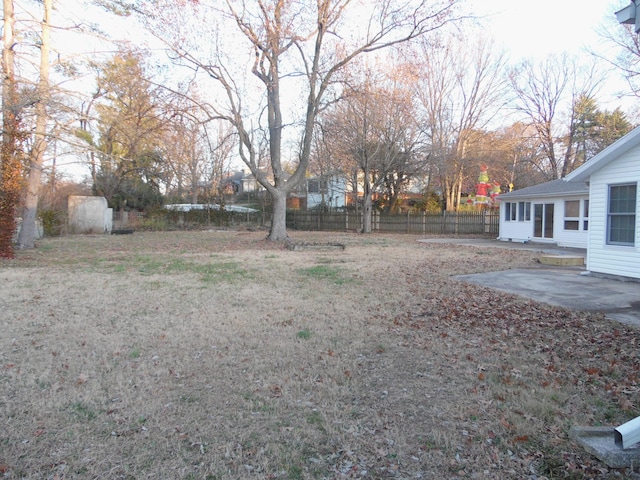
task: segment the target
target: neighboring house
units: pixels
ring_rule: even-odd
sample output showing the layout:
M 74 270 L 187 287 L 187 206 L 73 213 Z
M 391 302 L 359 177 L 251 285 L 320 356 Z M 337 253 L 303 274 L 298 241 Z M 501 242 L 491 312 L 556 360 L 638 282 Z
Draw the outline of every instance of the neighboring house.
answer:
M 243 179 L 246 174 L 242 171 L 236 171 L 229 174 L 221 181 L 221 186 L 222 190 L 225 195 L 231 195 L 239 193 L 243 193 Z
M 640 279 L 640 208 L 638 192 L 638 186 L 640 182 L 640 126 L 605 149 L 566 177 L 567 181 L 589 182 L 590 210 L 586 267 L 588 271 Z
M 346 194 L 347 184 L 346 180 L 343 176 L 335 175 L 321 177 L 315 177 L 307 179 L 307 188 L 306 201 L 307 209 L 312 209 L 323 205 L 331 209 L 346 207 Z
M 239 191 L 241 193 L 251 193 L 256 192 L 263 189 L 262 185 L 258 183 L 255 177 L 250 171 L 242 170 L 242 175 L 239 181 L 240 182 Z
M 589 188 L 585 181 L 567 181 L 560 179 L 499 195 L 500 211 L 499 239 L 504 241 L 553 243 L 564 247 L 587 248 L 588 237 L 590 225 L 589 220 Z

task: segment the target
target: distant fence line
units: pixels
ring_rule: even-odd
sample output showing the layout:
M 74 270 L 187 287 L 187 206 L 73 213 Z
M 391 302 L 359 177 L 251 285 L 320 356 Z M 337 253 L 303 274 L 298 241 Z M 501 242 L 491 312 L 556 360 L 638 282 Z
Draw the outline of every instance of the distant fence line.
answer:
M 452 212 L 432 213 L 420 212 L 400 214 L 386 214 L 374 212 L 371 225 L 373 232 L 423 234 L 439 234 L 462 235 L 466 234 L 485 235 L 499 235 L 499 214 L 495 211 L 487 210 L 476 212 Z M 149 214 L 142 212 L 114 212 L 113 223 L 114 229 L 129 228 L 161 229 L 166 228 L 188 228 L 206 225 L 211 226 L 235 226 L 239 225 L 264 226 L 270 223 L 270 213 L 266 212 L 243 213 L 223 211 L 192 210 L 187 212 L 164 212 Z M 287 213 L 287 228 L 294 230 L 319 231 L 355 231 L 363 229 L 362 214 L 350 212 L 321 212 L 290 210 Z
M 144 219 L 146 213 L 135 211 L 113 211 L 113 224 L 114 228 L 119 227 L 134 227 L 140 225 Z
M 466 234 L 499 235 L 499 213 L 494 211 L 464 212 L 444 212 L 440 213 L 431 213 L 421 212 L 401 214 L 383 214 L 375 211 L 372 220 L 372 232 L 427 234 Z M 334 231 L 357 230 L 362 229 L 362 215 L 346 212 L 325 212 L 289 211 L 287 217 L 287 227 L 296 230 Z
M 224 227 L 242 225 L 260 226 L 264 224 L 263 213 L 259 211 L 251 212 L 235 212 L 223 210 L 207 209 L 180 211 L 159 210 L 150 212 L 127 211 L 117 211 L 113 213 L 113 230 L 126 229 L 141 229 L 152 230 L 197 228 L 203 226 L 211 226 Z

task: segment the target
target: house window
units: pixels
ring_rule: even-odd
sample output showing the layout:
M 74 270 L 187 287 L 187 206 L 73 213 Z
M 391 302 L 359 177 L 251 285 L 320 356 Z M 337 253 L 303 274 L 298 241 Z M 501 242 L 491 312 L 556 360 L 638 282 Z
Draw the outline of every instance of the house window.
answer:
M 505 205 L 505 221 L 516 221 L 517 209 L 517 204 L 514 202 L 506 202 Z
M 564 201 L 564 230 L 573 230 L 577 231 L 580 227 L 580 200 L 573 200 L 569 201 Z
M 635 242 L 636 216 L 636 198 L 637 184 L 629 184 L 627 185 L 613 185 L 609 186 L 608 210 L 607 225 L 607 244 L 633 246 Z
M 531 219 L 531 202 L 519 202 L 518 205 L 518 220 L 521 221 L 530 221 Z
M 589 200 L 584 200 L 583 203 L 583 230 L 587 231 L 588 230 L 589 216 Z
M 544 204 L 534 204 L 534 217 L 533 221 L 534 233 L 534 238 L 539 238 L 552 239 L 554 236 L 554 203 L 548 203 Z
M 322 180 L 312 179 L 308 180 L 308 184 L 307 188 L 309 193 L 327 193 L 328 190 L 327 185 L 327 180 Z
M 311 193 L 319 193 L 319 181 L 317 180 L 309 180 L 308 183 L 308 192 Z
M 564 202 L 564 229 L 567 230 L 579 231 L 581 229 L 584 231 L 588 230 L 589 204 L 589 200 L 568 200 Z

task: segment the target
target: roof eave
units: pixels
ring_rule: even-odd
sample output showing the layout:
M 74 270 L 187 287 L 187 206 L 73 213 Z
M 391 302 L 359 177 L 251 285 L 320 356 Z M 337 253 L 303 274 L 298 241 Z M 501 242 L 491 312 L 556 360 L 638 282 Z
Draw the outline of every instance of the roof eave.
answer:
M 640 144 L 640 127 L 637 127 L 629 133 L 618 140 L 600 152 L 574 171 L 568 174 L 565 178 L 568 181 L 587 181 L 591 175 L 609 163 L 614 159 Z
M 504 194 L 499 196 L 498 199 L 524 198 L 552 198 L 556 197 L 560 198 L 564 197 L 573 196 L 588 195 L 589 193 L 588 188 L 583 191 L 565 192 L 548 193 L 526 194 L 520 194 L 513 192 L 508 193 L 510 194 Z

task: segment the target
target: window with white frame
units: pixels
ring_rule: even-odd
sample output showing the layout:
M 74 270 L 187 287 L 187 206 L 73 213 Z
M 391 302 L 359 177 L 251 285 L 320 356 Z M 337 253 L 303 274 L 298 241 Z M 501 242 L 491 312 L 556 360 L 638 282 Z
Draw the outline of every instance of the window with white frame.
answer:
M 583 220 L 582 218 L 583 226 L 583 230 L 587 231 L 588 230 L 589 218 L 589 200 L 584 200 L 583 203 Z
M 636 215 L 637 204 L 636 200 L 637 196 L 637 184 L 623 184 L 621 185 L 610 185 L 608 195 L 607 228 L 607 244 L 616 245 L 631 246 L 635 245 Z
M 588 200 L 568 200 L 564 202 L 564 229 L 578 231 L 582 229 L 584 231 L 588 230 L 589 202 Z
M 518 220 L 522 222 L 531 220 L 531 202 L 518 202 Z
M 576 231 L 580 229 L 580 200 L 568 200 L 564 202 L 564 230 L 574 230 Z
M 517 215 L 517 203 L 513 202 L 505 202 L 505 221 L 509 222 L 510 221 L 516 221 Z

